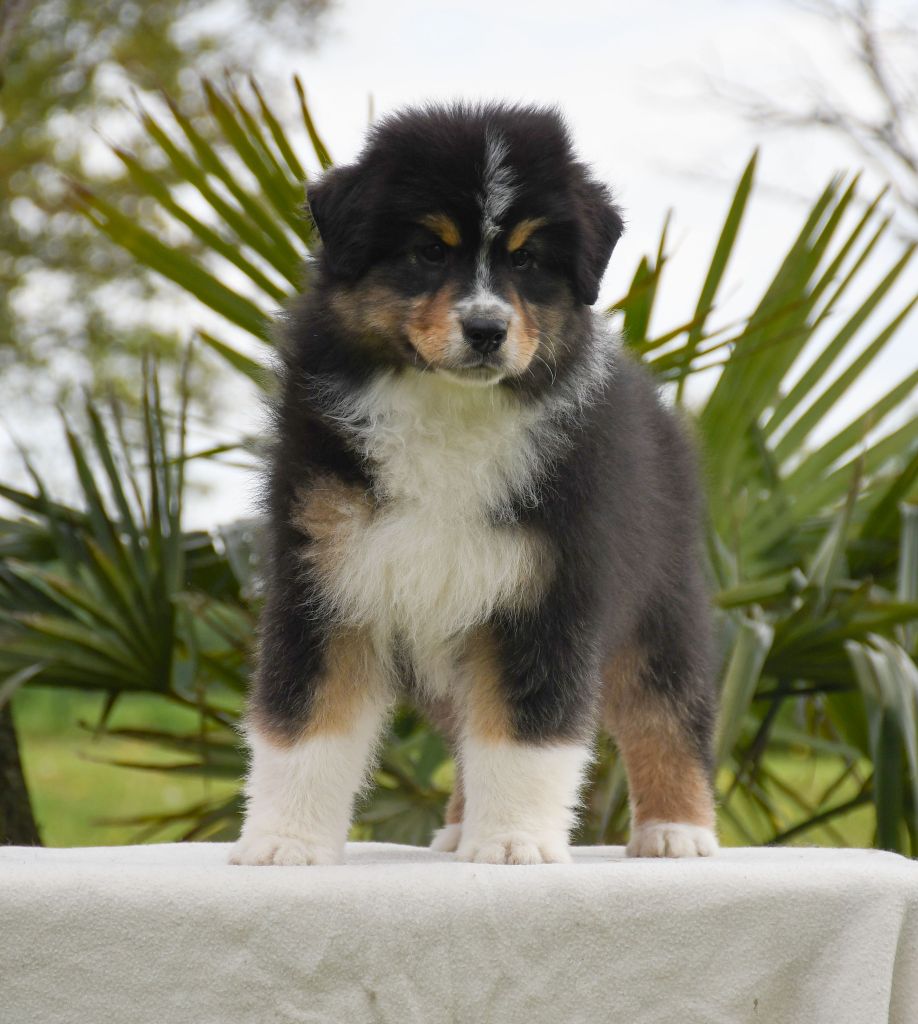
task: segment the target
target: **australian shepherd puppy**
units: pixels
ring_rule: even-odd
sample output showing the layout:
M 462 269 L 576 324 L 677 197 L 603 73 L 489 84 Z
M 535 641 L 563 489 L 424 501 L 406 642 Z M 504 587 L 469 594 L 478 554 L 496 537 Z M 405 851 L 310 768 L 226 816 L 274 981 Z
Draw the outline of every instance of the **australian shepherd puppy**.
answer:
M 433 847 L 468 861 L 519 864 L 568 861 L 568 841 L 597 725 L 613 733 L 630 781 L 632 856 L 698 856 L 716 851 L 710 775 L 713 710 L 709 612 L 699 551 L 699 495 L 691 446 L 648 375 L 628 356 L 592 304 L 623 222 L 607 191 L 574 156 L 566 127 L 554 111 L 524 107 L 457 105 L 406 110 L 375 126 L 357 163 L 330 170 L 309 192 L 309 209 L 323 241 L 306 296 L 288 313 L 268 487 L 269 537 L 258 665 L 246 723 L 251 758 L 245 825 L 231 858 L 238 864 L 327 864 L 341 861 L 354 803 L 391 705 L 403 697 L 418 702 L 447 734 L 457 758 L 456 790 Z

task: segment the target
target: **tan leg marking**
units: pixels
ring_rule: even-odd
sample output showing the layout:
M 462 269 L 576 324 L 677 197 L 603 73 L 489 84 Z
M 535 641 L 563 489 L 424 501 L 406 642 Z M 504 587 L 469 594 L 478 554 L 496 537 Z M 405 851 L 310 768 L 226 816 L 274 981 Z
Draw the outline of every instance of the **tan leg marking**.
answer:
M 464 791 L 461 773 L 457 765 L 456 777 L 453 790 L 450 796 L 445 813 L 445 824 L 461 824 L 463 818 L 464 808 Z
M 464 790 L 458 752 L 460 724 L 457 717 L 457 710 L 453 702 L 447 699 L 428 701 L 414 697 L 416 701 L 429 719 L 442 734 L 446 740 L 456 760 L 456 772 L 453 790 L 447 804 L 443 826 L 435 831 L 429 847 L 436 852 L 454 853 L 461 842 L 461 828 L 464 810 Z
M 288 749 L 317 736 L 345 735 L 350 732 L 369 700 L 385 701 L 386 685 L 376 652 L 368 632 L 361 628 L 341 629 L 329 639 L 321 680 L 316 681 L 313 700 L 308 721 L 302 731 L 294 737 L 276 733 L 256 712 L 249 715 L 249 726 L 277 747 Z
M 332 637 L 326 654 L 325 679 L 316 696 L 305 737 L 319 734 L 344 733 L 349 731 L 356 716 L 366 699 L 368 690 L 380 690 L 383 686 L 376 653 L 367 630 L 352 629 L 340 632 Z
M 300 557 L 326 579 L 333 576 L 347 552 L 350 537 L 353 531 L 369 524 L 376 507 L 371 494 L 360 486 L 347 483 L 332 477 L 324 477 L 314 481 L 300 492 L 292 517 L 293 525 L 309 537 L 309 542 L 300 549 Z
M 662 699 L 656 700 L 644 691 L 641 682 L 644 660 L 642 653 L 633 647 L 620 652 L 607 663 L 604 675 L 604 723 L 615 738 L 622 755 L 628 776 L 633 828 L 652 822 L 675 822 L 696 825 L 710 829 L 714 828 L 714 810 L 712 790 L 704 769 L 690 748 L 684 729 Z
M 468 682 L 468 694 L 466 710 L 466 731 L 480 742 L 489 743 L 504 742 L 511 738 L 512 730 L 509 711 L 502 687 L 500 665 L 493 641 L 485 630 L 479 630 L 469 641 L 461 660 Z
M 446 808 L 445 824 L 461 824 L 464 805 L 464 796 L 461 772 L 461 767 L 458 761 L 458 750 L 460 741 L 461 723 L 455 703 L 449 699 L 426 700 L 422 697 L 415 696 L 414 701 L 430 722 L 443 736 L 451 753 L 456 760 L 456 770 L 454 786 Z

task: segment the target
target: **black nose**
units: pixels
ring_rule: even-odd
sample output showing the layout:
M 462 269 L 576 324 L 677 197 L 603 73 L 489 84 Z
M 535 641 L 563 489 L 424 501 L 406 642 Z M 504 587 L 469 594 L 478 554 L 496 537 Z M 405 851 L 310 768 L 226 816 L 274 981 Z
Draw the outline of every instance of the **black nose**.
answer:
M 483 354 L 492 352 L 499 348 L 506 338 L 507 330 L 507 323 L 503 320 L 484 317 L 470 317 L 462 322 L 463 335 L 472 348 Z

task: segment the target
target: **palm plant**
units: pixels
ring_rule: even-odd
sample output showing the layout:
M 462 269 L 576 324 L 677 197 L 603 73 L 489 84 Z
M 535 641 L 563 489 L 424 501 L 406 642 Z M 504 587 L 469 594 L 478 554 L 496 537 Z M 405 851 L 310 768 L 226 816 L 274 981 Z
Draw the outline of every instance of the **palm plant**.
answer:
M 665 226 L 656 252 L 640 261 L 627 293 L 611 309 L 622 316 L 626 342 L 683 406 L 690 376 L 714 369 L 718 377 L 706 397 L 690 409 L 704 453 L 711 516 L 708 546 L 722 650 L 722 708 L 717 741 L 721 825 L 728 840 L 755 844 L 816 839 L 841 843 L 848 814 L 865 808 L 878 846 L 918 853 L 918 671 L 914 659 L 918 629 L 918 463 L 918 420 L 904 416 L 918 381 L 913 372 L 826 439 L 820 429 L 903 325 L 917 298 L 912 297 L 878 330 L 870 325 L 902 277 L 913 252 L 908 247 L 871 287 L 867 285 L 887 223 L 879 195 L 859 206 L 858 180 L 833 179 L 817 197 L 753 311 L 738 324 L 715 326 L 718 295 L 753 191 L 755 156 L 739 179 L 697 303 L 675 327 L 656 333 L 657 297 L 669 259 Z M 179 427 L 176 451 L 166 451 L 163 406 L 151 375 L 143 419 L 146 484 L 140 481 L 116 415 L 106 420 L 92 404 L 86 411 L 93 462 L 74 433 L 68 435 L 85 502 L 80 510 L 51 502 L 37 472 L 32 493 L 2 490 L 28 517 L 3 524 L 0 605 L 4 610 L 3 694 L 25 681 L 105 689 L 112 697 L 144 689 L 197 709 L 201 727 L 188 734 L 152 728 L 131 735 L 181 756 L 158 771 L 242 774 L 234 733 L 254 612 L 250 525 L 215 527 L 211 534 L 183 532 L 179 518 L 185 461 Z M 174 190 L 132 154 L 116 149 L 139 195 L 154 201 L 161 225 L 139 225 L 101 195 L 77 186 L 74 200 L 99 229 L 195 300 L 208 323 L 198 331 L 200 342 L 260 389 L 270 388 L 271 312 L 304 284 L 303 260 L 316 240 L 300 211 L 307 151 L 320 168 L 332 162 L 312 120 L 302 87 L 295 81 L 301 122 L 285 128 L 253 82 L 248 99 L 237 87 L 204 85 L 213 128 L 205 135 L 178 109 L 138 112 L 147 134 L 183 187 Z M 422 843 L 438 819 L 452 777 L 441 740 L 407 710 L 398 715 L 377 774 L 378 787 L 362 808 L 356 828 L 362 836 Z M 583 841 L 618 841 L 627 830 L 626 780 L 612 750 L 603 748 L 596 762 L 579 836 Z M 236 826 L 236 801 L 187 808 L 187 836 L 228 836 Z M 191 257 L 157 228 L 178 222 L 206 245 L 206 256 Z M 800 764 L 812 766 L 817 778 L 801 789 Z
M 5 675 L 0 702 L 26 682 L 104 693 L 106 698 L 97 728 L 104 731 L 117 702 L 134 694 L 151 694 L 194 712 L 197 726 L 189 735 L 166 735 L 153 729 L 143 730 L 143 736 L 195 761 L 199 772 L 239 778 L 233 728 L 244 682 L 246 640 L 252 629 L 251 614 L 242 601 L 240 587 L 216 535 L 181 530 L 185 464 L 185 401 L 170 437 L 156 373 L 147 369 L 143 396 L 139 454 L 129 439 L 129 426 L 118 403 L 103 411 L 91 400 L 85 407 L 86 441 L 65 420 L 63 430 L 81 492 L 81 508 L 52 501 L 40 475 L 24 455 L 35 488 L 29 493 L 0 484 L 0 494 L 28 514 L 28 518 L 2 522 L 2 561 L 0 565 L 0 671 Z

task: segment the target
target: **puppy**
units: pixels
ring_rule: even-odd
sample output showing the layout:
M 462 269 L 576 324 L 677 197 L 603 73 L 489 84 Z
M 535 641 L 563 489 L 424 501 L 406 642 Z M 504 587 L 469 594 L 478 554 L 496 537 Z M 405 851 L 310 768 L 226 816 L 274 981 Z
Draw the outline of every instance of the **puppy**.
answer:
M 526 864 L 569 861 L 568 840 L 597 724 L 613 732 L 628 773 L 632 821 L 630 855 L 697 856 L 715 852 L 711 742 L 713 714 L 709 613 L 699 553 L 700 503 L 691 446 L 649 379 L 591 308 L 623 223 L 609 193 L 574 156 L 566 127 L 555 111 L 526 107 L 456 105 L 405 110 L 375 126 L 357 163 L 331 170 L 309 190 L 309 208 L 323 243 L 306 295 L 287 315 L 267 496 L 269 545 L 257 669 L 246 722 L 251 758 L 244 829 L 231 857 L 238 864 L 327 864 L 340 862 L 358 789 L 393 701 L 407 697 L 425 705 L 454 745 L 459 775 L 447 819 L 433 846 L 471 862 Z

